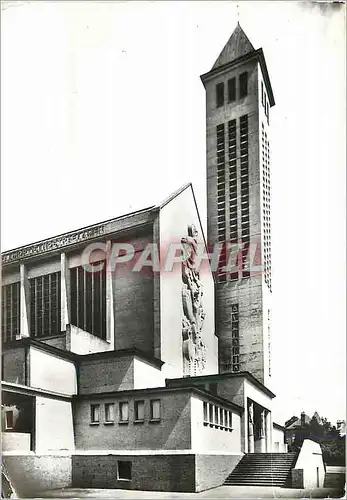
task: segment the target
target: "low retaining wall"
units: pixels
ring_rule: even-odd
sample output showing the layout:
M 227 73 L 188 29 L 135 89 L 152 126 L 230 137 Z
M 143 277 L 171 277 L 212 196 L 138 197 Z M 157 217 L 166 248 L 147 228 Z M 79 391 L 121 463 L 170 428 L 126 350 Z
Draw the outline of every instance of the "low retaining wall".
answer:
M 72 483 L 71 466 L 71 456 L 45 455 L 33 455 L 3 455 L 2 459 L 11 482 L 17 494 L 22 498 L 33 496 L 41 491 L 49 489 L 71 487 Z
M 196 487 L 195 491 L 198 492 L 217 487 L 223 485 L 226 479 L 233 470 L 244 455 L 243 454 L 237 455 L 209 455 L 196 455 L 195 463 L 196 477 Z
M 143 490 L 152 491 L 164 491 L 195 492 L 195 456 L 186 454 L 178 455 L 110 455 L 76 455 L 72 457 L 72 483 L 73 487 L 82 488 L 107 488 Z M 119 479 L 118 474 L 118 462 L 131 462 L 131 479 Z

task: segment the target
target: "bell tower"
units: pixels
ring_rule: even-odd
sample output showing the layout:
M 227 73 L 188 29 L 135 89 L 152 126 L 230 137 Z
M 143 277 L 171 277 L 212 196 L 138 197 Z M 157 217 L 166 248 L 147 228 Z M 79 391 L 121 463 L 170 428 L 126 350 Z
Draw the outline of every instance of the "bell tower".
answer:
M 264 384 L 269 382 L 271 375 L 271 233 L 270 207 L 271 189 L 270 166 L 270 109 L 275 103 L 265 59 L 262 49 L 255 50 L 239 23 L 209 72 L 201 76 L 206 92 L 206 125 L 208 245 L 211 251 L 217 243 L 222 249 L 217 275 L 216 296 L 216 326 L 219 339 L 219 373 L 229 372 L 248 371 Z

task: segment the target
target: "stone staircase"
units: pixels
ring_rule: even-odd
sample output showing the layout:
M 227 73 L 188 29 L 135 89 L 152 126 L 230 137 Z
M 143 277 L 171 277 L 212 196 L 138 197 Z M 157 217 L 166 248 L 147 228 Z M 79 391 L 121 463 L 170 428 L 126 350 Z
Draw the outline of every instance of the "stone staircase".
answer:
M 249 453 L 244 456 L 233 471 L 225 481 L 224 485 L 237 485 L 260 486 L 265 486 L 286 487 L 290 486 L 291 480 L 291 470 L 295 465 L 297 457 L 297 453 Z

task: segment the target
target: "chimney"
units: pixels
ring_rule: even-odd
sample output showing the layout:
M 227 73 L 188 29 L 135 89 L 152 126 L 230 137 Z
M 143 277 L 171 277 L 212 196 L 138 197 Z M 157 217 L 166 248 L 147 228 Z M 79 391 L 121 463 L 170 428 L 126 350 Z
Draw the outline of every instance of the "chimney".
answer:
M 305 413 L 303 412 L 301 412 L 301 426 L 303 427 L 305 424 Z

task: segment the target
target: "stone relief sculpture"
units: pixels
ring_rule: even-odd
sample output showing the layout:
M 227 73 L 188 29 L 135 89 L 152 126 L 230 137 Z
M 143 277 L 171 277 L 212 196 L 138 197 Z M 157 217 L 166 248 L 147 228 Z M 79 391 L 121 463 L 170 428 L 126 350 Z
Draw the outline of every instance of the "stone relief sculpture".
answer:
M 202 338 L 202 331 L 205 318 L 205 314 L 202 303 L 203 291 L 203 286 L 201 281 L 199 272 L 195 266 L 195 261 L 197 246 L 197 239 L 198 233 L 194 225 L 188 225 L 188 236 L 181 239 L 182 244 L 186 258 L 182 263 L 182 304 L 183 308 L 182 327 L 183 357 L 183 370 L 184 376 L 200 374 L 204 370 L 206 363 L 206 347 Z

